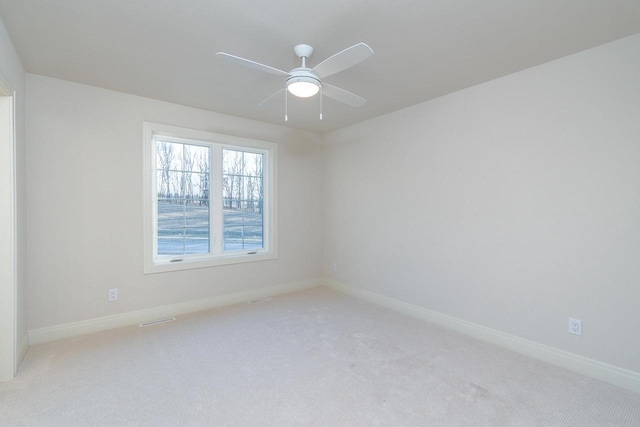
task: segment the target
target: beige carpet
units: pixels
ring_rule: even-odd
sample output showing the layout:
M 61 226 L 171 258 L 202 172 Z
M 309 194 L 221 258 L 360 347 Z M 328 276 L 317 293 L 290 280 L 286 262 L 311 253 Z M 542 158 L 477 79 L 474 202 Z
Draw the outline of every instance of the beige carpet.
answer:
M 130 327 L 31 347 L 16 379 L 0 384 L 0 426 L 397 426 L 640 426 L 640 395 L 517 354 L 320 287 L 254 304 L 242 304 L 180 317 L 174 322 L 144 328 Z

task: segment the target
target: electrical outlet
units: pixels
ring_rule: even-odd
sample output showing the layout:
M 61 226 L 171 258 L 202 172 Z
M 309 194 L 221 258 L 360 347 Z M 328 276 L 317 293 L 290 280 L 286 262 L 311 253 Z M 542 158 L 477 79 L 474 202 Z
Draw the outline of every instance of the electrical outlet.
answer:
M 578 319 L 570 318 L 569 319 L 569 324 L 568 333 L 580 336 L 582 335 L 582 321 Z
M 110 301 L 116 301 L 118 298 L 118 289 L 116 288 L 109 290 L 108 299 Z

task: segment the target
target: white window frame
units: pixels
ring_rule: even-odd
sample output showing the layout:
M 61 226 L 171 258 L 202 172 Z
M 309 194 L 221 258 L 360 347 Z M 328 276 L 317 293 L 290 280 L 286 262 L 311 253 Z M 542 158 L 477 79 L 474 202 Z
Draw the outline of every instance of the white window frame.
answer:
M 143 121 L 144 185 L 144 273 L 147 274 L 217 266 L 276 259 L 278 258 L 277 204 L 277 144 L 270 142 L 250 139 Z M 210 254 L 192 254 L 180 256 L 157 256 L 157 230 L 156 143 L 157 139 L 212 147 L 210 171 L 210 197 L 211 202 L 210 223 Z M 214 211 L 214 199 L 222 201 L 222 149 L 234 149 L 265 154 L 263 166 L 263 222 L 263 248 L 258 250 L 230 251 L 225 253 L 222 249 L 222 216 Z M 217 241 L 213 240 L 214 235 L 219 235 Z

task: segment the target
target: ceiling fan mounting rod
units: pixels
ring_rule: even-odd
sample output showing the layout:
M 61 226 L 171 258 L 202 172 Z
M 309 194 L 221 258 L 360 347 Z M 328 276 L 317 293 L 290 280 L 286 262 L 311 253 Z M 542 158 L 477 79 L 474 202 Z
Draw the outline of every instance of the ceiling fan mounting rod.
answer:
M 302 67 L 306 69 L 306 59 L 310 58 L 313 52 L 313 47 L 309 45 L 305 44 L 299 44 L 294 47 L 294 51 L 297 56 L 302 59 Z

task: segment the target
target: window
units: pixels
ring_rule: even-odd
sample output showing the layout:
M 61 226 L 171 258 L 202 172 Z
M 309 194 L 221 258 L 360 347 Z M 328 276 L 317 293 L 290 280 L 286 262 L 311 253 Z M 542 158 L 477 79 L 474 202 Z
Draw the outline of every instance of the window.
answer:
M 152 123 L 144 123 L 145 184 L 145 273 L 151 273 L 263 260 L 277 258 L 276 211 L 276 144 Z

